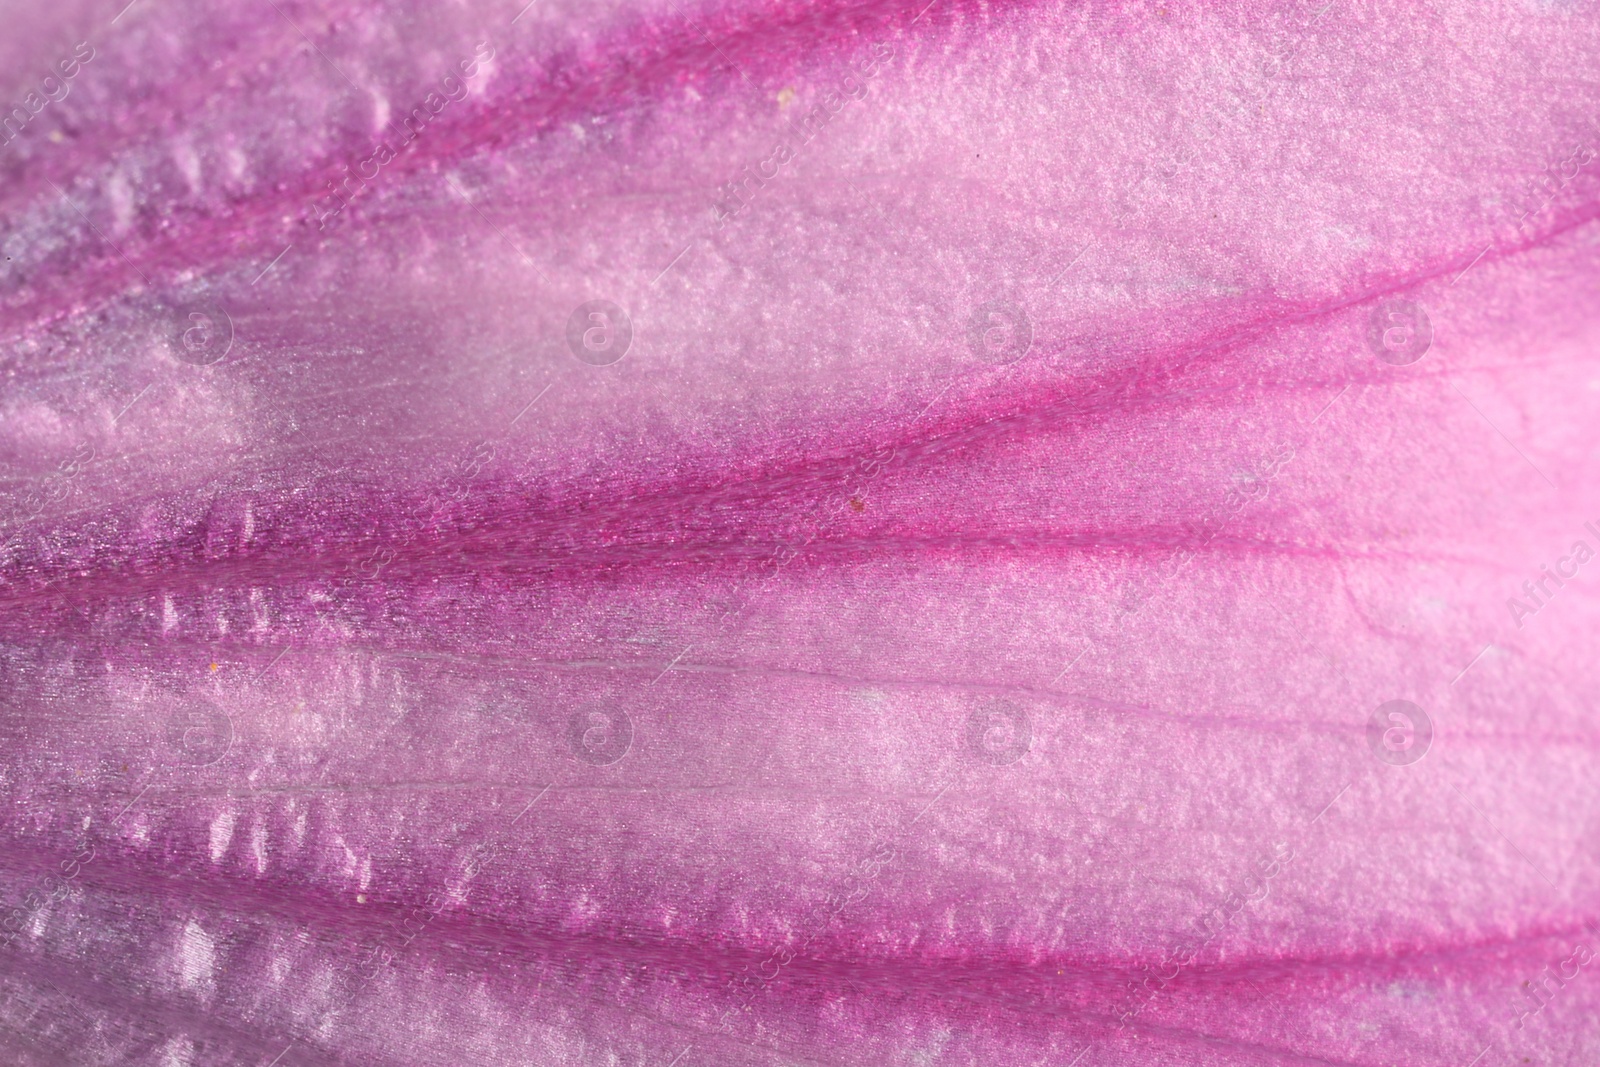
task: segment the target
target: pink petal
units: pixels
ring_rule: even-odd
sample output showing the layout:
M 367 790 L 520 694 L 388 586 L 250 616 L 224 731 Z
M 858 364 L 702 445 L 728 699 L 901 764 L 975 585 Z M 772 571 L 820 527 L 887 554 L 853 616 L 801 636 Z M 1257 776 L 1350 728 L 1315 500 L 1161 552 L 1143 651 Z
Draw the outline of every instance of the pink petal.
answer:
M 888 3 L 251 5 L 145 1 L 7 11 L 10 123 L 2 146 L 5 540 L 0 556 L 2 1042 L 17 1064 L 871 1064 L 1591 1064 L 1600 1045 L 1594 665 L 1600 542 L 1596 13 L 1584 5 L 1425 8 Z

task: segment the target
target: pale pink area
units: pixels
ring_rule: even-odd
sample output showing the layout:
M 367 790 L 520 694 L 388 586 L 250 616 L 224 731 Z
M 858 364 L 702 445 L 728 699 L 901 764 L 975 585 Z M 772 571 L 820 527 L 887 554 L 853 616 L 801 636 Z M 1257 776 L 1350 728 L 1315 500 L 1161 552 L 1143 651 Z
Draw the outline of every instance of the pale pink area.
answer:
M 1600 554 L 1597 15 L 1584 4 L 1376 5 L 721 4 L 195 5 L 144 0 L 130 9 L 11 12 L 4 94 L 18 100 L 81 40 L 95 57 L 0 150 L 3 532 L 0 548 L 0 889 L 15 935 L 0 935 L 0 1045 L 18 1064 L 1012 1064 L 1591 1064 L 1600 1052 L 1600 807 L 1594 782 L 1597 602 Z M 337 215 L 328 189 L 450 76 L 462 86 Z M 620 362 L 596 367 L 568 350 L 572 309 L 601 298 L 627 309 L 634 339 Z M 1368 720 L 1392 699 L 1422 707 L 1433 737 L 1419 762 L 1388 764 L 1371 747 Z M 974 348 L 972 317 L 984 305 L 1026 311 L 1026 351 L 1002 329 Z M 1400 365 L 1401 334 L 1420 307 L 1431 335 L 1421 359 Z M 227 353 L 207 366 L 183 338 L 200 321 Z

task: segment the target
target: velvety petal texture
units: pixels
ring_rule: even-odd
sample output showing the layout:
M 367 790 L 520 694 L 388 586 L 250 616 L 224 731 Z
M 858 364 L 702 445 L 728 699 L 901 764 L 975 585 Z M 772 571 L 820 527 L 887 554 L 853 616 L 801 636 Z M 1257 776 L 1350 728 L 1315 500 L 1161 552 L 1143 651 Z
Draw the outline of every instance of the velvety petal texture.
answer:
M 169 1067 L 1320 1065 L 1464 1067 L 1600 1063 L 1600 19 L 1592 2 L 785 0 L 10 1 L 0 61 L 0 1062 Z

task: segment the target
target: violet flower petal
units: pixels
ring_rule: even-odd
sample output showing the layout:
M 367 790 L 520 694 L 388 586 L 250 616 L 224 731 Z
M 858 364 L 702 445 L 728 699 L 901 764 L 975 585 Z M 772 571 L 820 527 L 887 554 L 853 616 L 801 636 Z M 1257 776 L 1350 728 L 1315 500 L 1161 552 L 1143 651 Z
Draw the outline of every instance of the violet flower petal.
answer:
M 3 539 L 0 555 L 0 1044 L 13 1064 L 879 1064 L 1591 1064 L 1600 1045 L 1600 836 L 1594 771 L 1600 297 L 1596 297 L 1600 16 L 1588 5 L 1059 5 L 1007 2 L 309 4 L 139 0 L 125 8 L 8 6 L 0 145 Z

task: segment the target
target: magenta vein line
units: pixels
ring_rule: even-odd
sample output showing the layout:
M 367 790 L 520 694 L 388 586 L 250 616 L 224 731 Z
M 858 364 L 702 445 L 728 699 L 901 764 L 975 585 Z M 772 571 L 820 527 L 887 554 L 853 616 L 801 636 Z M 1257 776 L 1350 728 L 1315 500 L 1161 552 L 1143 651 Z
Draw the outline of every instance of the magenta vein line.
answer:
M 648 684 L 652 685 L 663 677 L 693 648 L 692 644 L 680 652 L 654 680 Z
M 714 49 L 727 65 L 738 73 L 743 80 L 748 81 L 748 75 L 731 60 L 723 51 L 704 31 L 698 24 L 682 11 L 676 2 L 669 0 L 674 8 L 695 30 L 710 47 Z
M 1492 241 L 1474 259 L 1450 284 L 1452 288 L 1469 270 L 1494 246 Z

